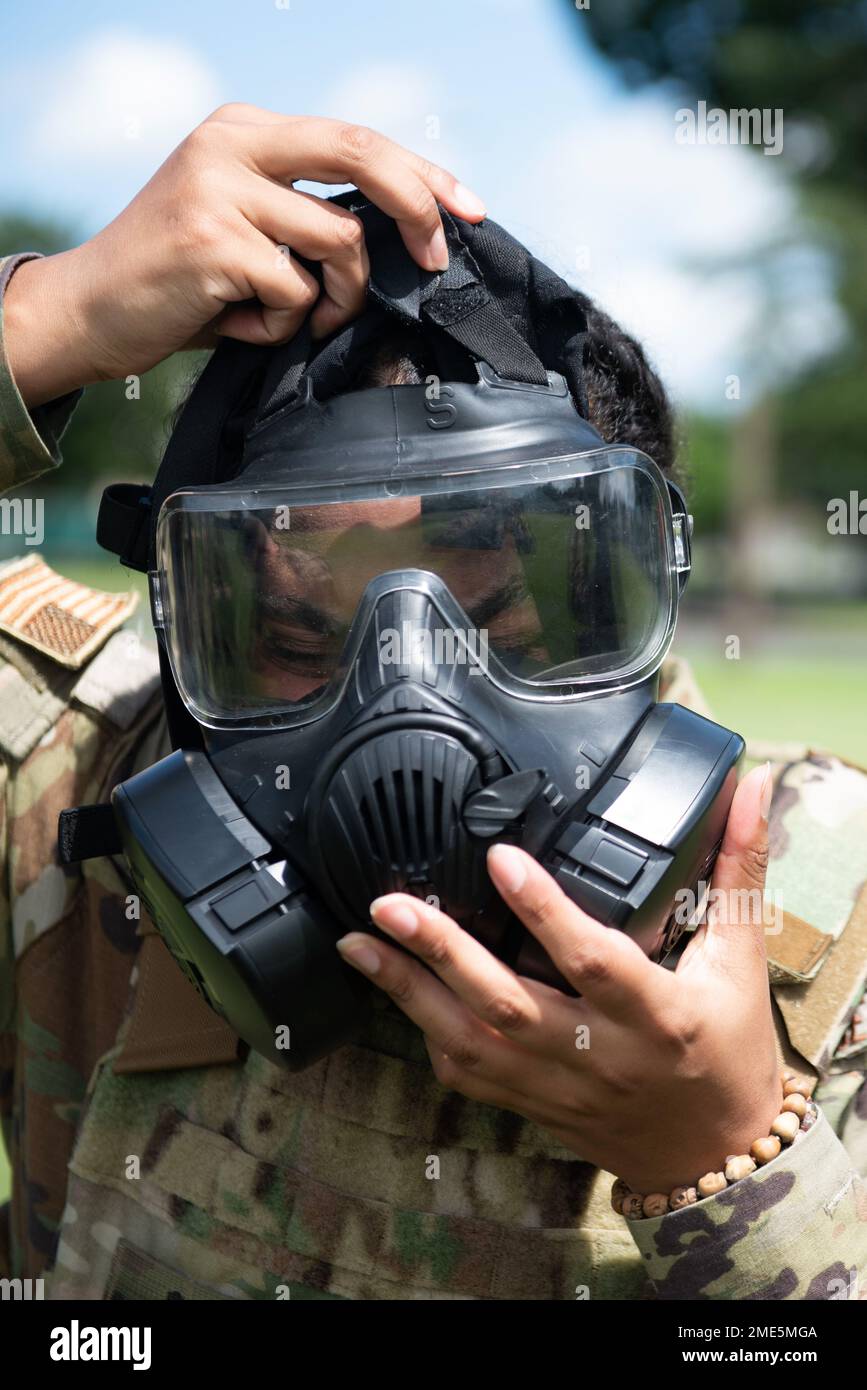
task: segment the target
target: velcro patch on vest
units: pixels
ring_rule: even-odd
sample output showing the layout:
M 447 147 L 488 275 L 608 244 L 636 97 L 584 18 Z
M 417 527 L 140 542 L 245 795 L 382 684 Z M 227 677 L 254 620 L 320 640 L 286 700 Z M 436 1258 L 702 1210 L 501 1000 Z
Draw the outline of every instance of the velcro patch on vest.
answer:
M 780 934 L 768 937 L 767 946 L 769 974 L 772 983 L 808 982 L 814 978 L 820 969 L 835 939 L 831 934 L 820 931 L 794 914 L 782 910 Z
M 0 630 L 70 669 L 78 669 L 135 610 L 138 600 L 136 592 L 109 593 L 65 579 L 53 570 L 38 556 L 29 556 L 0 567 Z
M 794 1049 L 820 1073 L 827 1069 L 841 1041 L 845 1042 L 848 1028 L 867 985 L 867 886 L 863 886 L 843 932 L 830 948 L 827 959 L 817 977 L 808 983 L 775 984 L 773 994 L 784 1020 L 789 1041 Z

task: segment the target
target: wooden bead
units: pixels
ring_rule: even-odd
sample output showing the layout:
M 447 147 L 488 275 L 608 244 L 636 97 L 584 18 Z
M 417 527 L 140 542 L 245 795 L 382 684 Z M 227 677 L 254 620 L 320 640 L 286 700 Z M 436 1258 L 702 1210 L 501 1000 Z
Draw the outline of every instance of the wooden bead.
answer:
M 669 1198 L 669 1203 L 671 1211 L 675 1211 L 696 1202 L 698 1198 L 697 1189 L 693 1186 L 679 1186 L 671 1191 Z
M 801 1093 L 792 1093 L 784 1098 L 781 1108 L 782 1112 L 790 1112 L 803 1119 L 807 1109 L 807 1100 Z
M 697 1184 L 697 1192 L 699 1197 L 704 1198 L 711 1196 L 723 1190 L 727 1185 L 725 1175 L 721 1172 L 709 1172 L 700 1179 Z
M 757 1139 L 751 1146 L 750 1153 L 758 1165 L 761 1166 L 773 1160 L 780 1153 L 782 1145 L 780 1139 L 774 1135 L 764 1138 Z
M 622 1215 L 622 1205 L 625 1198 L 631 1193 L 631 1189 L 623 1180 L 618 1178 L 614 1181 L 611 1191 L 611 1205 L 613 1210 Z
M 669 1206 L 669 1197 L 665 1194 L 657 1193 L 653 1193 L 644 1198 L 643 1207 L 643 1214 L 646 1218 L 662 1216 L 668 1212 Z
M 779 1114 L 771 1125 L 771 1133 L 787 1143 L 792 1142 L 800 1127 L 800 1118 L 797 1114 L 789 1112 Z
M 639 1194 L 631 1193 L 623 1199 L 621 1210 L 621 1214 L 628 1220 L 633 1220 L 640 1219 L 643 1215 L 643 1199 Z
M 748 1155 L 739 1155 L 731 1158 L 726 1162 L 725 1173 L 726 1180 L 730 1183 L 735 1182 L 755 1171 L 757 1163 Z
M 785 1082 L 783 1088 L 785 1097 L 792 1094 L 799 1094 L 808 1099 L 811 1098 L 814 1087 L 814 1081 L 807 1079 L 799 1079 L 796 1077 Z
M 783 1069 L 780 1073 L 781 1084 L 785 1086 L 786 1082 L 794 1078 L 798 1075 L 793 1071 L 789 1069 Z

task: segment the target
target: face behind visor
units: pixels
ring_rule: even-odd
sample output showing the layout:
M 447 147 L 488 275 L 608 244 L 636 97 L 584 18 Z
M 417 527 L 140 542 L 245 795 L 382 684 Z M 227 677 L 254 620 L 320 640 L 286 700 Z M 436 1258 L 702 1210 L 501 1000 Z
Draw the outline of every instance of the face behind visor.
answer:
M 657 673 L 674 631 L 678 598 L 690 564 L 684 500 L 651 460 L 634 449 L 606 445 L 577 411 L 562 375 L 516 381 L 476 357 L 475 378 L 317 397 L 313 372 L 302 371 L 291 394 L 246 428 L 243 467 L 234 477 L 164 490 L 149 553 L 153 613 L 178 746 L 170 758 L 114 789 L 112 821 L 138 890 L 181 967 L 247 1042 L 278 1062 L 301 1068 L 353 1035 L 365 1015 L 371 988 L 339 960 L 334 943 L 349 927 L 369 928 L 370 899 L 398 889 L 434 901 L 517 971 L 566 989 L 547 957 L 494 893 L 485 870 L 485 851 L 496 838 L 521 845 L 541 860 L 571 897 L 601 921 L 629 931 L 656 960 L 668 952 L 683 924 L 674 915 L 675 894 L 707 873 L 721 836 L 743 745 L 737 736 L 680 708 L 656 703 Z
M 657 671 L 673 633 L 680 579 L 689 567 L 683 502 L 649 458 L 630 448 L 608 448 L 573 411 L 561 379 L 527 403 L 525 392 L 518 397 L 524 438 L 512 439 L 515 404 L 484 367 L 477 386 L 449 388 L 460 421 L 445 450 L 441 434 L 422 434 L 431 397 L 423 386 L 358 392 L 299 412 L 294 431 L 303 430 L 305 411 L 313 413 L 315 446 L 284 448 L 291 465 L 280 467 L 267 443 L 243 484 L 178 492 L 166 500 L 158 527 L 155 590 L 174 681 L 199 724 L 215 729 L 292 727 L 317 721 L 339 699 L 375 615 L 377 597 L 406 583 L 399 573 L 433 576 L 454 611 L 420 630 L 417 655 L 456 666 L 483 652 L 490 680 L 528 702 L 579 699 L 632 686 Z M 414 662 L 412 632 L 379 627 L 377 640 L 384 663 Z M 377 431 L 367 452 L 357 447 L 361 418 Z

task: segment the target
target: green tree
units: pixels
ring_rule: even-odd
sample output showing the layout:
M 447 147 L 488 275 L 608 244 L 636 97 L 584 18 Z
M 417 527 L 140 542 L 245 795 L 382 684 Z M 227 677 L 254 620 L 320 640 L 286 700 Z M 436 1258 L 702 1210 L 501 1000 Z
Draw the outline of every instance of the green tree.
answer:
M 576 34 L 584 25 L 599 49 L 619 67 L 628 85 L 639 85 L 666 80 L 695 97 L 724 108 L 783 108 L 786 123 L 806 137 L 797 139 L 792 153 L 799 164 L 799 178 L 838 190 L 848 187 L 864 197 L 864 174 L 867 167 L 867 111 L 863 94 L 867 69 L 867 6 L 838 0 L 604 0 L 578 12 L 573 0 L 561 0 L 564 9 L 570 11 Z

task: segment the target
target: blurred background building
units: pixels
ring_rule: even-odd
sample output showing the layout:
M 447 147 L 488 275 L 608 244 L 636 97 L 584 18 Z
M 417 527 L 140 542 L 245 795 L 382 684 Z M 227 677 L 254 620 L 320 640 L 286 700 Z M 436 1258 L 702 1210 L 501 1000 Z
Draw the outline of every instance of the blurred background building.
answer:
M 0 170 L 0 250 L 60 250 L 88 237 L 119 212 L 183 135 L 222 101 L 241 100 L 288 113 L 331 115 L 371 125 L 450 169 L 484 198 L 490 213 L 645 342 L 681 410 L 684 465 L 696 524 L 696 566 L 675 648 L 691 660 L 717 717 L 754 736 L 826 746 L 867 766 L 867 183 L 867 5 L 821 0 L 439 0 L 435 7 L 346 0 L 159 0 L 123 11 L 103 0 L 81 7 L 45 0 L 4 15 L 4 80 L 0 87 L 4 156 Z M 96 503 L 105 481 L 152 478 L 175 406 L 196 368 L 195 360 L 180 357 L 133 382 L 108 383 L 88 390 L 65 439 L 65 465 L 31 489 L 45 504 L 45 556 L 66 574 L 112 589 L 140 583 L 95 548 Z M 748 144 L 737 139 L 736 110 L 764 114 L 763 137 Z M 27 551 L 21 536 L 0 535 L 0 558 Z M 828 527 L 845 502 L 847 525 Z

